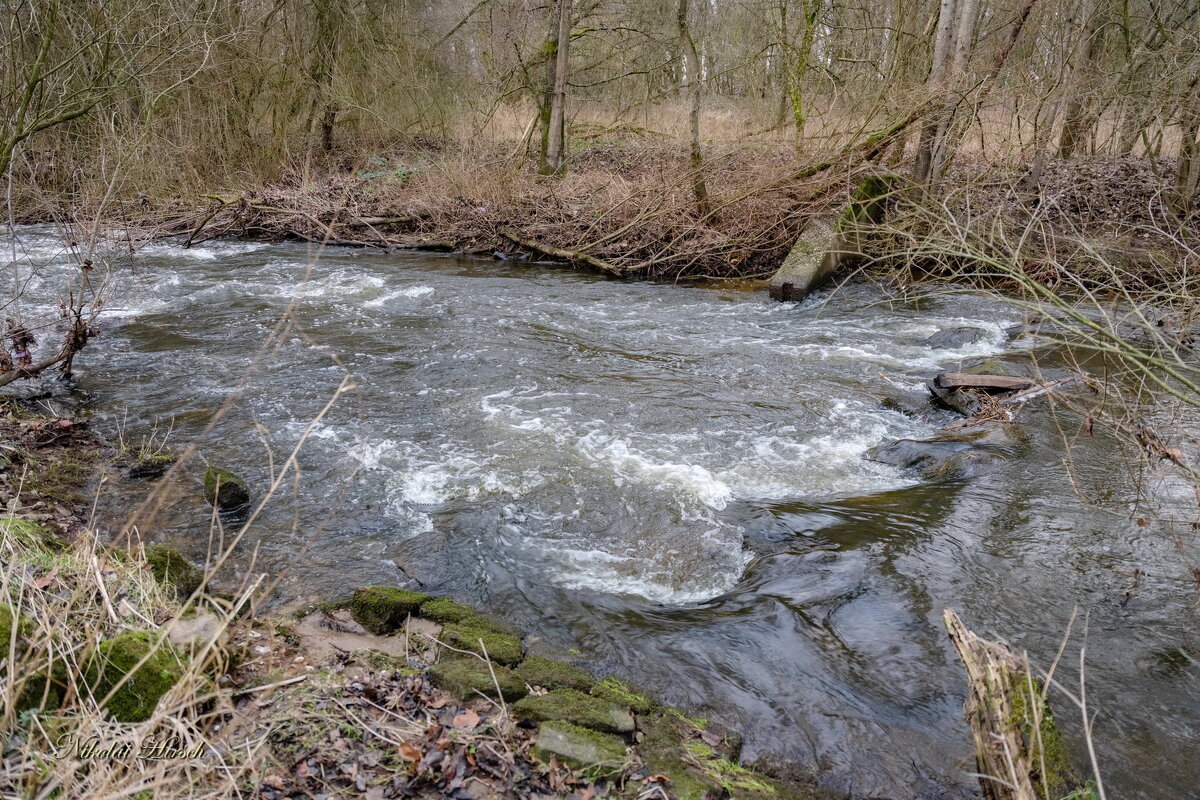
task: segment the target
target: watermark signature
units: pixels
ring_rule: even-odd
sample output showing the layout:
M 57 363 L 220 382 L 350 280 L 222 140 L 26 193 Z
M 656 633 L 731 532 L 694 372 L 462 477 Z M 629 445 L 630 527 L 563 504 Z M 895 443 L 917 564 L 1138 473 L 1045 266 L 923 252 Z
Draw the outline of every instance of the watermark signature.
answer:
M 71 757 L 82 760 L 124 760 L 129 759 L 158 760 L 195 759 L 203 755 L 205 748 L 204 744 L 188 747 L 179 740 L 171 737 L 162 739 L 149 738 L 139 741 L 107 741 L 98 736 L 82 738 L 73 734 L 65 734 L 55 744 L 55 758 L 60 759 Z

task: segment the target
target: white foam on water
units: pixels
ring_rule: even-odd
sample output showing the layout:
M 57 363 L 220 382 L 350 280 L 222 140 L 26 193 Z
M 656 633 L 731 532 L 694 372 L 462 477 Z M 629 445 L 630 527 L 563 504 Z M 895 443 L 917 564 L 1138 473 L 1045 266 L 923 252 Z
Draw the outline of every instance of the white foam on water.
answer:
M 595 430 L 582 437 L 578 444 L 579 448 L 592 462 L 604 465 L 617 476 L 619 486 L 621 479 L 646 483 L 667 491 L 680 492 L 714 509 L 723 509 L 733 497 L 730 487 L 706 468 L 697 464 L 669 462 L 651 457 L 631 446 L 627 440 Z
M 378 297 L 367 301 L 363 303 L 364 306 L 373 308 L 382 307 L 395 300 L 403 298 L 408 299 L 413 299 L 430 295 L 436 291 L 433 287 L 425 286 L 413 286 L 385 293 Z

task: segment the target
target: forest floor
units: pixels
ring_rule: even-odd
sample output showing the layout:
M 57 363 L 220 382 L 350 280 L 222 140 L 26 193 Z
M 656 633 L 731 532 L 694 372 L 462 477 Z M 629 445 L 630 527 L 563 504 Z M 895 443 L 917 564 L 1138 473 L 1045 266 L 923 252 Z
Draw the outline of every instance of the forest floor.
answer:
M 209 576 L 168 548 L 101 543 L 87 514 L 105 481 L 155 481 L 171 463 L 110 445 L 91 434 L 85 421 L 48 415 L 27 404 L 9 402 L 0 407 L 0 497 L 6 509 L 0 515 L 0 698 L 0 783 L 12 796 L 334 798 L 639 798 L 828 798 L 807 782 L 781 779 L 737 763 L 737 739 L 677 710 L 660 705 L 621 680 L 594 676 L 566 660 L 525 653 L 520 631 L 450 600 L 389 589 L 361 589 L 349 606 L 254 613 L 254 593 L 227 594 L 208 585 Z

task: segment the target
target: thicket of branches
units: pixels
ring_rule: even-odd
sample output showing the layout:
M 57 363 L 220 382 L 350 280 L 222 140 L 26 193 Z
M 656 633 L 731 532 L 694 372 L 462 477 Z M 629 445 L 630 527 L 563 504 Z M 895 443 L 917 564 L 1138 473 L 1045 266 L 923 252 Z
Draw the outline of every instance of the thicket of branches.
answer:
M 86 0 L 2 0 L 4 52 L 0 59 L 0 174 L 12 170 L 12 203 L 22 212 L 40 196 L 95 203 L 115 178 L 118 195 L 216 188 L 293 171 L 308 174 L 361 164 L 362 158 L 400 143 L 450 147 L 468 142 L 526 142 L 513 153 L 548 172 L 570 167 L 571 147 L 598 126 L 672 134 L 710 146 L 758 137 L 795 144 L 800 160 L 814 160 L 922 108 L 927 112 L 883 155 L 914 157 L 916 178 L 935 185 L 956 153 L 980 151 L 990 159 L 1097 153 L 1179 157 L 1178 205 L 1188 207 L 1200 174 L 1200 6 L 1190 0 L 559 0 L 173 0 L 93 3 Z

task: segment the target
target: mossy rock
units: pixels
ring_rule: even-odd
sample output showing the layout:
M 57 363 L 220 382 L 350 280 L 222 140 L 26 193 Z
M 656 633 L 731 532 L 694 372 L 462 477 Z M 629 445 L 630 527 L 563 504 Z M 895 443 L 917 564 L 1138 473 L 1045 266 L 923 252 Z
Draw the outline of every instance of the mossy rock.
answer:
M 235 511 L 243 509 L 250 504 L 250 495 L 248 484 L 230 471 L 211 466 L 206 469 L 204 477 L 204 495 L 210 504 L 224 511 Z
M 26 640 L 33 634 L 34 626 L 32 621 L 17 612 L 9 604 L 0 604 L 0 660 L 8 658 L 10 644 L 14 645 L 17 655 L 23 653 L 27 645 Z
M 147 720 L 152 714 L 159 700 L 179 679 L 183 672 L 183 662 L 177 651 L 158 634 L 147 631 L 129 631 L 117 635 L 100 643 L 85 663 L 84 672 L 86 683 L 98 701 L 103 700 L 122 679 L 128 678 L 104 705 L 114 719 L 121 722 L 135 722 Z M 144 657 L 145 662 L 138 666 Z
M 378 586 L 368 586 L 357 589 L 350 602 L 350 607 L 352 618 L 370 632 L 379 635 L 387 635 L 403 627 L 408 617 L 415 614 L 420 606 L 430 599 L 430 595 L 397 588 Z
M 496 663 L 512 666 L 517 664 L 522 660 L 524 651 L 519 637 L 513 633 L 501 632 L 475 624 L 472 619 L 463 622 L 446 625 L 441 632 L 440 640 L 452 647 L 485 656 Z
M 53 711 L 60 708 L 67 690 L 69 678 L 66 663 L 56 659 L 50 672 L 40 671 L 28 677 L 25 681 L 15 702 L 17 712 L 25 712 L 31 710 Z
M 200 587 L 204 579 L 204 572 L 196 567 L 176 549 L 161 545 L 153 545 L 145 548 L 145 558 L 155 579 L 164 586 L 173 588 L 179 598 L 187 598 Z
M 574 689 L 557 689 L 544 695 L 527 697 L 514 705 L 513 710 L 517 715 L 536 721 L 560 720 L 591 729 L 609 733 L 631 734 L 635 727 L 634 719 L 628 710 L 605 700 L 588 695 Z
M 620 706 L 628 708 L 637 714 L 647 714 L 659 707 L 657 703 L 645 695 L 634 691 L 633 687 L 625 681 L 610 676 L 599 681 L 591 690 L 592 695 Z
M 589 691 L 596 685 L 595 679 L 585 671 L 571 664 L 538 656 L 530 656 L 515 669 L 517 673 L 529 686 L 538 686 L 548 689 L 573 689 L 581 691 Z
M 431 598 L 422 604 L 418 612 L 419 616 L 432 621 L 444 624 L 460 623 L 466 626 L 519 637 L 519 632 L 513 627 L 463 604 L 457 602 L 448 597 L 443 596 Z
M 519 700 L 527 694 L 525 683 L 509 668 L 496 664 L 489 670 L 488 665 L 478 659 L 470 657 L 442 658 L 428 669 L 432 682 L 463 700 L 471 699 L 480 693 L 496 699 L 498 684 L 500 697 L 509 702 Z M 491 677 L 494 669 L 495 680 Z
M 0 518 L 0 533 L 6 539 L 12 539 L 23 546 L 30 547 L 40 546 L 48 536 L 46 529 L 39 524 L 23 517 L 7 516 Z
M 141 454 L 135 459 L 130 459 L 127 464 L 126 476 L 131 479 L 143 479 L 156 478 L 162 475 L 178 460 L 178 455 L 171 453 L 154 453 L 152 454 Z
M 432 597 L 421 605 L 419 613 L 424 618 L 444 624 L 460 622 L 464 620 L 481 616 L 477 611 L 470 607 L 459 603 L 446 596 Z
M 720 782 L 716 777 L 692 763 L 684 743 L 689 733 L 686 721 L 676 715 L 664 714 L 643 722 L 644 737 L 638 748 L 638 753 L 647 768 L 656 774 L 666 775 L 670 782 L 667 788 L 671 796 L 684 800 L 698 800 L 723 794 Z
M 620 771 L 626 759 L 626 748 L 624 742 L 617 737 L 585 728 L 563 721 L 554 720 L 541 723 L 532 753 L 535 758 L 547 764 L 553 758 L 576 769 L 602 770 L 606 773 Z

